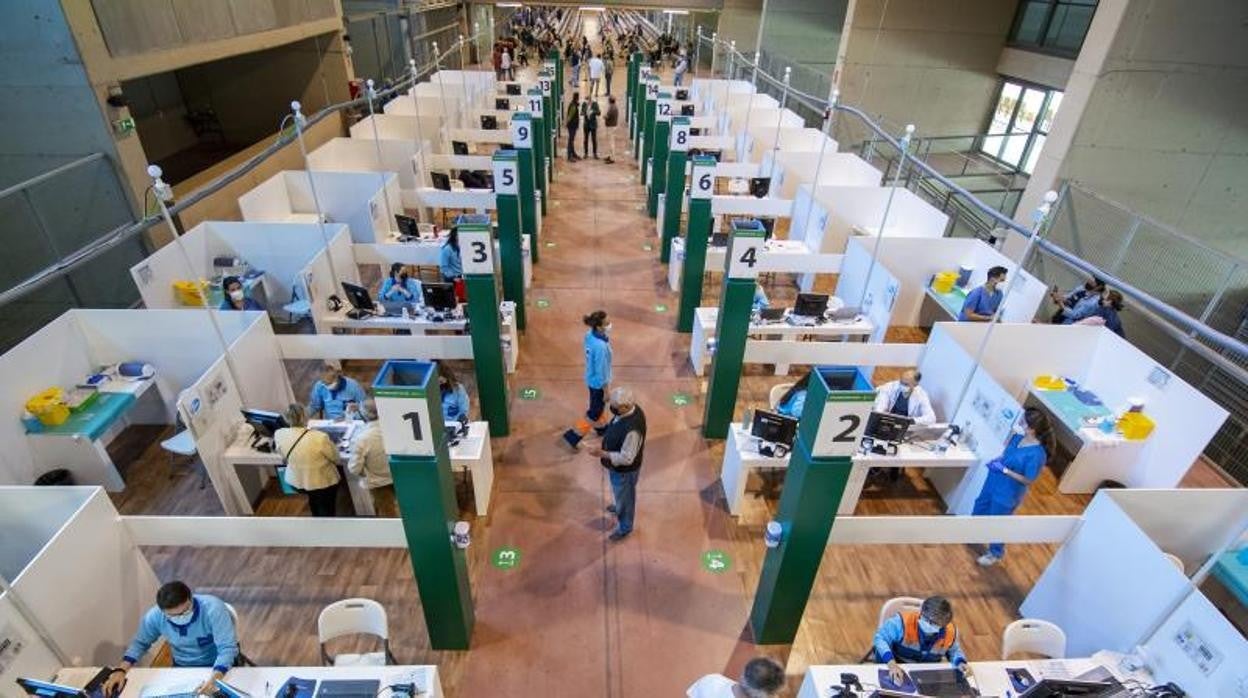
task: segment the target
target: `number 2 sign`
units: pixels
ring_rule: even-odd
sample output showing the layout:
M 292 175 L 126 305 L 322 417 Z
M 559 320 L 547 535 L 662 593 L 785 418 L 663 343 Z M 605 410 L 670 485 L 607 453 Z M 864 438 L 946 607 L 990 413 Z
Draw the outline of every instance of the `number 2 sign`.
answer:
M 833 393 L 824 405 L 823 413 L 811 452 L 813 457 L 845 457 L 853 455 L 857 450 L 874 403 L 874 394 L 869 392 Z
M 493 245 L 490 231 L 475 231 L 461 230 L 459 238 L 462 269 L 464 274 L 494 274 L 493 251 Z

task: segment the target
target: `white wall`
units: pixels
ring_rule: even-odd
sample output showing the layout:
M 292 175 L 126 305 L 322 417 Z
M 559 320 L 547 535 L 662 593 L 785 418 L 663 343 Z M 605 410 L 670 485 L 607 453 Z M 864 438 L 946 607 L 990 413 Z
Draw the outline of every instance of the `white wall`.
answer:
M 384 240 L 395 225 L 387 216 L 387 198 L 391 213 L 400 213 L 402 209 L 397 179 L 391 172 L 386 175 L 387 187 L 383 190 L 377 176 L 368 173 L 312 171 L 312 177 L 322 212 L 330 222 L 347 223 L 355 242 L 375 242 Z M 307 171 L 284 170 L 239 198 L 239 205 L 245 221 L 282 222 L 288 220 L 290 213 L 313 214 L 317 212 Z
M 772 189 L 780 199 L 794 199 L 799 185 L 814 183 L 818 185 L 861 186 L 872 187 L 879 186 L 883 179 L 883 173 L 855 154 L 832 152 L 836 141 L 829 141 L 828 149 L 821 156 L 819 151 L 798 151 L 784 150 L 774 153 L 768 152 L 764 154 L 762 171 L 774 170 L 773 178 L 780 178 L 779 191 L 774 181 Z
M 1106 494 L 1165 552 L 1173 554 L 1182 559 L 1189 574 L 1198 569 L 1211 556 L 1231 545 L 1248 524 L 1248 489 L 1181 489 L 1173 490 L 1129 489 L 1107 490 Z
M 268 318 L 259 313 L 237 313 L 253 320 L 246 329 L 230 346 L 229 352 L 239 380 L 240 401 L 244 406 L 282 412 L 295 398 L 286 368 L 282 362 L 275 336 Z
M 13 661 L 0 669 L 0 694 L 9 698 L 20 698 L 26 695 L 14 682 L 16 678 L 32 678 L 48 681 L 62 668 L 62 664 L 49 646 L 45 644 L 36 631 L 20 614 L 7 593 L 0 595 L 0 627 L 5 629 L 6 636 L 22 644 L 23 651 L 11 660 Z
M 413 159 L 417 149 L 415 141 L 395 140 L 371 140 L 371 129 L 367 129 L 369 137 L 333 138 L 307 155 L 307 168 L 313 170 L 359 172 L 392 172 L 398 177 L 400 190 L 405 199 L 413 195 L 417 186 L 416 171 Z M 379 177 L 379 184 L 384 180 Z M 380 161 L 378 153 L 380 148 Z
M 885 237 L 943 237 L 948 220 L 948 216 L 904 188 L 897 188 L 889 206 L 890 187 L 862 187 L 818 186 L 814 193 L 816 203 L 821 204 L 829 214 L 822 241 L 822 252 L 841 252 L 847 239 L 856 233 L 854 229 L 859 228 L 866 234 L 877 235 L 883 224 Z M 887 221 L 884 214 L 888 206 Z
M 90 498 L 92 489 L 84 487 L 55 487 L 36 490 L 25 488 L 0 488 L 0 527 L 5 533 L 0 539 L 0 578 L 10 581 L 16 578 L 21 572 L 56 535 L 65 524 Z
M 1209 600 L 1194 588 L 1144 645 L 1155 676 L 1161 682 L 1176 682 L 1188 695 L 1225 697 L 1242 696 L 1248 681 L 1248 641 Z M 1220 655 L 1220 660 L 1206 675 L 1175 642 L 1175 638 L 1186 631 L 1193 632 L 1203 639 L 1208 647 Z

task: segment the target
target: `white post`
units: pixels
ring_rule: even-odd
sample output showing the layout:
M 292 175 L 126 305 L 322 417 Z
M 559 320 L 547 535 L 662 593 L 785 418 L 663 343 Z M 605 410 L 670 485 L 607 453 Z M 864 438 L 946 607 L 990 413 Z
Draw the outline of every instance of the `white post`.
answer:
M 756 81 L 757 77 L 757 62 L 760 58 L 760 54 L 755 51 L 755 69 L 753 75 L 754 93 L 750 94 L 747 103 L 747 108 L 742 127 L 742 143 L 748 145 L 750 138 L 748 131 L 754 97 L 757 93 Z M 745 161 L 745 154 L 739 152 L 737 156 L 739 160 Z M 725 92 L 726 95 L 731 94 L 730 90 L 729 92 Z M 727 104 L 727 99 L 724 103 Z
M 461 122 L 465 128 L 470 128 L 474 125 L 469 119 L 470 110 L 469 109 L 470 102 L 468 93 L 466 68 L 467 64 L 464 60 L 467 42 L 464 36 L 459 34 L 459 39 L 461 60 L 460 79 L 463 95 L 463 99 L 464 107 Z
M 417 93 L 417 87 L 419 76 L 417 65 L 414 58 L 409 61 L 409 68 L 411 75 L 412 82 L 411 91 L 413 104 L 418 128 L 418 132 L 416 140 L 418 153 L 419 153 L 422 172 L 427 165 L 425 157 L 423 126 L 420 111 L 420 102 Z M 419 185 L 424 185 L 426 184 L 423 180 Z
M 873 246 L 872 259 L 864 282 L 863 291 L 858 304 L 860 308 L 864 304 L 872 275 L 878 262 L 878 253 L 885 231 L 887 221 L 895 194 L 900 181 L 909 145 L 915 129 L 914 124 L 908 124 L 899 141 L 900 154 L 898 168 L 890 187 L 881 223 Z
M 825 137 L 821 144 L 819 156 L 811 183 L 811 192 L 802 225 L 808 230 L 810 223 L 810 216 L 813 210 L 815 192 L 818 187 L 822 164 L 824 159 L 829 138 L 828 134 L 831 128 L 832 116 L 836 104 L 839 99 L 839 91 L 834 86 L 829 97 L 828 116 L 824 122 L 823 132 Z M 796 232 L 805 240 L 807 230 L 801 230 Z M 775 157 L 773 154 L 773 172 Z M 794 236 L 791 230 L 790 237 Z
M 715 80 L 715 69 L 717 60 L 718 48 L 717 32 L 714 32 L 711 37 L 712 49 L 712 60 L 710 70 L 711 78 Z
M 773 140 L 772 153 L 772 160 L 771 167 L 767 175 L 769 177 L 773 176 L 776 156 L 779 148 L 780 133 L 783 122 L 783 115 L 786 108 L 791 76 L 791 67 L 786 67 L 783 79 L 783 83 L 782 99 L 780 105 L 780 109 L 778 113 L 776 138 Z
M 334 265 L 333 256 L 330 252 L 330 240 L 325 227 L 325 216 L 320 203 L 313 175 L 307 164 L 307 152 L 303 136 L 303 129 L 306 124 L 306 119 L 301 110 L 301 103 L 293 100 L 291 104 L 296 131 L 297 142 L 305 163 L 305 171 L 309 183 L 310 191 L 317 214 L 317 221 L 322 238 L 326 248 L 326 253 L 332 276 L 337 280 L 341 280 Z
M 374 102 L 376 95 L 374 79 L 366 79 L 366 94 L 374 140 L 378 171 L 382 187 L 383 200 L 387 214 L 387 226 L 394 225 L 395 220 L 388 196 L 386 178 L 386 170 L 383 162 L 379 136 L 374 109 Z
M 439 48 L 437 42 L 432 42 L 435 65 L 435 70 L 433 77 L 437 78 L 443 108 L 442 115 L 446 124 L 445 130 L 449 132 L 449 127 L 452 120 L 444 118 L 447 116 L 446 111 L 450 106 L 446 98 L 445 91 L 445 76 L 441 76 L 440 55 Z
M 701 25 L 698 25 L 696 29 L 696 36 L 694 48 L 694 76 L 695 80 L 699 76 L 700 60 L 700 48 L 703 38 Z

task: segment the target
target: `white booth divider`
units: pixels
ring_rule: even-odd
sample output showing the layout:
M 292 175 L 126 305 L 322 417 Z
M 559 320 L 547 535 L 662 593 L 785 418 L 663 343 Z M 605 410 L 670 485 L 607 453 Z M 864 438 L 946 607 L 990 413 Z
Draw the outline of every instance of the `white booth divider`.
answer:
M 811 151 L 800 151 L 787 148 L 777 151 L 766 151 L 762 157 L 760 171 L 773 173 L 772 193 L 780 198 L 795 199 L 800 185 L 833 186 L 851 186 L 874 187 L 883 184 L 883 172 L 855 154 L 834 152 L 830 141 L 829 148 L 821 157 L 818 149 Z M 817 171 L 819 181 L 814 180 Z
M 415 141 L 385 139 L 373 141 L 369 130 L 369 137 L 335 138 L 329 140 L 320 147 L 308 154 L 307 167 L 315 171 L 394 173 L 398 178 L 401 202 L 404 207 L 416 208 L 415 190 L 418 185 L 416 175 L 417 169 L 413 160 L 417 149 Z M 384 179 L 379 175 L 379 185 Z M 398 209 L 394 213 L 403 213 Z
M 384 189 L 375 173 L 314 171 L 310 174 L 315 183 L 317 198 L 328 222 L 339 222 L 347 224 L 354 242 L 371 242 L 385 240 L 397 226 L 386 212 L 399 213 L 403 211 L 397 176 L 392 173 L 386 173 L 386 185 Z M 244 221 L 313 223 L 317 221 L 317 209 L 313 199 L 307 170 L 284 170 L 237 199 Z
M 1232 544 L 1248 524 L 1248 489 L 1213 490 L 1209 489 L 1120 489 L 1106 492 L 1118 505 L 1163 552 L 1175 555 L 1182 560 L 1189 573 L 1195 572 L 1212 556 L 1219 553 Z
M 140 546 L 231 547 L 274 547 L 291 548 L 314 547 L 369 548 L 408 548 L 401 519 L 380 517 L 350 518 L 272 517 L 201 517 L 127 516 L 120 519 Z
M 386 360 L 400 355 L 406 359 L 469 360 L 473 358 L 471 339 L 470 335 L 418 335 L 406 336 L 384 335 L 338 335 L 324 334 L 304 335 L 280 335 L 275 338 L 282 357 L 289 360 L 300 359 L 343 359 Z
M 974 267 L 966 290 L 981 286 L 986 280 L 988 268 L 1003 265 L 1011 275 L 1020 275 L 1001 311 L 1003 322 L 1029 323 L 1048 294 L 1045 285 L 1025 270 L 1019 270 L 1015 262 L 980 240 L 969 238 L 915 238 L 890 236 L 880 242 L 878 264 L 900 281 L 900 293 L 893 313 L 894 325 L 907 327 L 920 326 L 920 312 L 933 276 L 938 272 L 958 270 L 961 265 Z M 866 250 L 868 257 L 875 248 L 876 238 L 854 237 L 849 240 L 846 249 Z M 852 288 L 853 292 L 861 293 L 860 289 Z
M 1177 683 L 1190 696 L 1242 696 L 1248 681 L 1248 639 L 1227 620 L 1226 616 L 1196 589 L 1189 589 L 1189 593 L 1142 646 L 1154 675 L 1159 681 Z M 1202 647 L 1211 655 L 1196 663 Z
M 5 574 L 25 611 L 30 613 L 69 662 L 88 666 L 112 664 L 122 655 L 141 618 L 154 601 L 159 581 L 104 491 L 94 487 L 0 487 L 0 530 L 5 530 L 5 539 L 18 530 L 29 536 L 23 543 L 32 543 L 19 558 L 5 550 Z M 43 666 L 50 648 L 35 636 L 22 632 L 36 652 L 35 662 L 20 656 L 12 667 L 0 661 L 0 677 L 9 686 L 17 676 L 48 677 L 48 671 L 30 672 Z M 0 612 L 0 619 L 17 615 L 7 602 Z
M 439 115 L 435 114 L 417 116 L 413 114 L 396 114 L 387 112 L 366 117 L 350 126 L 351 139 L 370 141 L 375 137 L 383 141 L 398 141 L 407 145 L 415 156 L 418 143 L 423 142 L 426 147 L 436 150 L 438 145 L 445 136 L 447 128 L 444 120 Z
M 917 365 L 924 352 L 924 344 L 841 342 L 815 342 L 792 340 L 761 340 L 749 339 L 744 354 L 744 363 L 761 363 L 799 365 L 910 366 Z
M 799 116 L 795 125 L 789 117 L 790 111 L 785 109 L 782 116 L 775 111 L 751 116 L 747 133 L 741 134 L 739 152 L 742 160 L 764 164 L 761 176 L 772 177 L 774 188 L 782 183 L 783 172 L 777 174 L 772 166 L 772 153 L 784 151 L 819 152 L 827 141 L 826 152 L 837 153 L 838 144 L 818 129 L 805 127 Z M 778 115 L 783 121 L 777 128 L 776 121 Z
M 173 281 L 212 278 L 215 274 L 213 263 L 214 257 L 235 257 L 264 272 L 260 282 L 271 312 L 277 312 L 295 296 L 296 285 L 303 283 L 302 275 L 325 245 L 320 224 L 207 221 L 194 227 L 179 239 L 187 251 L 186 255 L 175 245 L 166 245 L 129 270 L 148 309 L 182 308 L 173 289 Z M 349 244 L 348 230 L 344 224 L 325 224 L 324 235 L 341 236 L 343 245 Z M 299 291 L 299 298 L 307 298 L 306 288 Z M 187 269 L 187 256 L 193 267 Z
M 864 245 L 851 244 L 847 248 L 838 273 L 835 296 L 843 301 L 847 307 L 859 306 L 861 313 L 873 323 L 875 329 L 866 341 L 874 343 L 883 343 L 903 284 L 888 269 L 877 263 L 872 271 L 871 250 Z

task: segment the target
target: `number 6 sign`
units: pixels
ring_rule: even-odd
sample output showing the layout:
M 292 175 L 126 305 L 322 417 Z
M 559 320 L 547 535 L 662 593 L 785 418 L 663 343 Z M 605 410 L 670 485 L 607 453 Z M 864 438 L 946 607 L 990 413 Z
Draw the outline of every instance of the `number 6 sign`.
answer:
M 691 199 L 711 199 L 713 195 L 715 180 L 714 174 L 715 170 L 715 166 L 713 162 L 704 164 L 699 162 L 695 162 L 692 172 Z
M 494 274 L 493 251 L 493 245 L 490 231 L 462 230 L 459 234 L 460 251 L 463 274 Z

